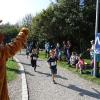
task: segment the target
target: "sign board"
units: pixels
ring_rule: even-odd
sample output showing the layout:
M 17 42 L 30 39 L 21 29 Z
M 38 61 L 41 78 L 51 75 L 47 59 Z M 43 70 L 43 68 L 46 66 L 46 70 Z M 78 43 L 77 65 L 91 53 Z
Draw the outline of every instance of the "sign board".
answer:
M 96 34 L 95 43 L 95 50 L 96 60 L 97 62 L 100 61 L 100 33 L 98 33 Z
M 98 33 L 96 34 L 95 43 L 95 52 L 96 54 L 100 54 L 100 33 Z

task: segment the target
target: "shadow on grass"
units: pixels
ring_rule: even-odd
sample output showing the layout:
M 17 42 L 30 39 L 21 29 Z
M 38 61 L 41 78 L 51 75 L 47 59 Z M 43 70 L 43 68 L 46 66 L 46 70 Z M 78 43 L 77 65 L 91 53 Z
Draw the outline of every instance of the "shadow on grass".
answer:
M 83 74 L 88 75 L 90 75 L 92 77 L 93 75 L 93 71 L 91 70 L 85 70 L 84 72 L 83 70 Z M 100 73 L 97 73 L 99 74 L 95 77 L 100 78 Z
M 91 75 L 91 71 L 89 70 L 87 70 L 82 73 L 84 74 Z
M 8 71 L 12 71 L 17 73 L 18 74 L 22 74 L 23 73 L 27 74 L 31 76 L 35 76 L 29 72 L 21 70 L 11 68 L 7 68 Z

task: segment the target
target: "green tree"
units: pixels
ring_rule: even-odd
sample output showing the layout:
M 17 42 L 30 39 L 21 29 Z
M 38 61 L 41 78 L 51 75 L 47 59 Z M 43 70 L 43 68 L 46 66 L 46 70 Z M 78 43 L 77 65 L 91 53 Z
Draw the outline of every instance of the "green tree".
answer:
M 42 12 L 38 14 L 33 18 L 32 24 L 32 28 L 33 32 L 32 35 L 34 38 L 35 36 L 37 40 L 43 40 L 43 38 L 45 38 L 57 41 L 62 42 L 64 40 L 68 40 L 68 39 L 72 41 L 74 43 L 72 44 L 78 47 L 79 52 L 83 52 L 89 45 L 89 41 L 94 38 L 95 22 L 95 9 L 96 5 L 95 0 L 89 0 L 84 1 L 82 5 L 80 5 L 80 0 L 58 0 L 57 3 L 52 3 L 47 9 L 42 11 Z

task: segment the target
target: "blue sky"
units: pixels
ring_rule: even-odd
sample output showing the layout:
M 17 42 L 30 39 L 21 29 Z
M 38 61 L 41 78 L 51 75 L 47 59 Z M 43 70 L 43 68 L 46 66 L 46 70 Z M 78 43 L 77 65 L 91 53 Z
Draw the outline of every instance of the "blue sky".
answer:
M 35 13 L 39 13 L 42 9 L 46 9 L 49 5 L 51 2 L 52 1 L 56 1 L 54 0 L 0 0 L 0 19 L 4 20 L 3 21 L 3 23 L 11 22 L 9 23 L 14 24 L 19 21 L 26 15 L 31 13 L 33 16 L 37 14 Z

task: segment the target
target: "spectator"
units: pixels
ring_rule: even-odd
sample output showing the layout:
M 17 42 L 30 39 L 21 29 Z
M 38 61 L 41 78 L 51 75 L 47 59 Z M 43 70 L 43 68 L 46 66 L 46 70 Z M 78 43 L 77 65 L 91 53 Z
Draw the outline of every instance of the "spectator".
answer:
M 63 41 L 63 49 L 65 56 L 66 54 L 66 43 L 67 42 Z
M 59 59 L 57 60 L 61 60 L 61 50 L 60 45 L 61 44 L 57 43 L 56 48 L 56 57 Z
M 50 46 L 49 42 L 45 42 L 45 56 L 48 57 L 49 57 Z
M 66 48 L 66 55 L 67 63 L 70 64 L 70 60 L 71 52 L 71 45 L 70 41 L 67 41 Z
M 91 44 L 91 48 L 90 49 L 86 49 L 90 52 L 91 63 L 92 68 L 93 67 L 94 59 L 94 51 L 95 45 L 94 40 L 92 40 L 90 42 Z
M 90 54 L 91 59 L 93 59 L 94 55 L 94 40 L 90 41 L 91 43 Z
M 72 52 L 72 54 L 70 58 L 70 64 L 72 65 L 76 65 L 77 61 L 78 63 L 78 58 L 76 52 Z
M 80 74 L 82 74 L 83 70 L 85 67 L 84 59 L 81 57 L 83 56 L 79 56 L 79 60 L 77 64 L 76 65 L 76 70 L 77 72 L 79 68 L 80 71 Z

